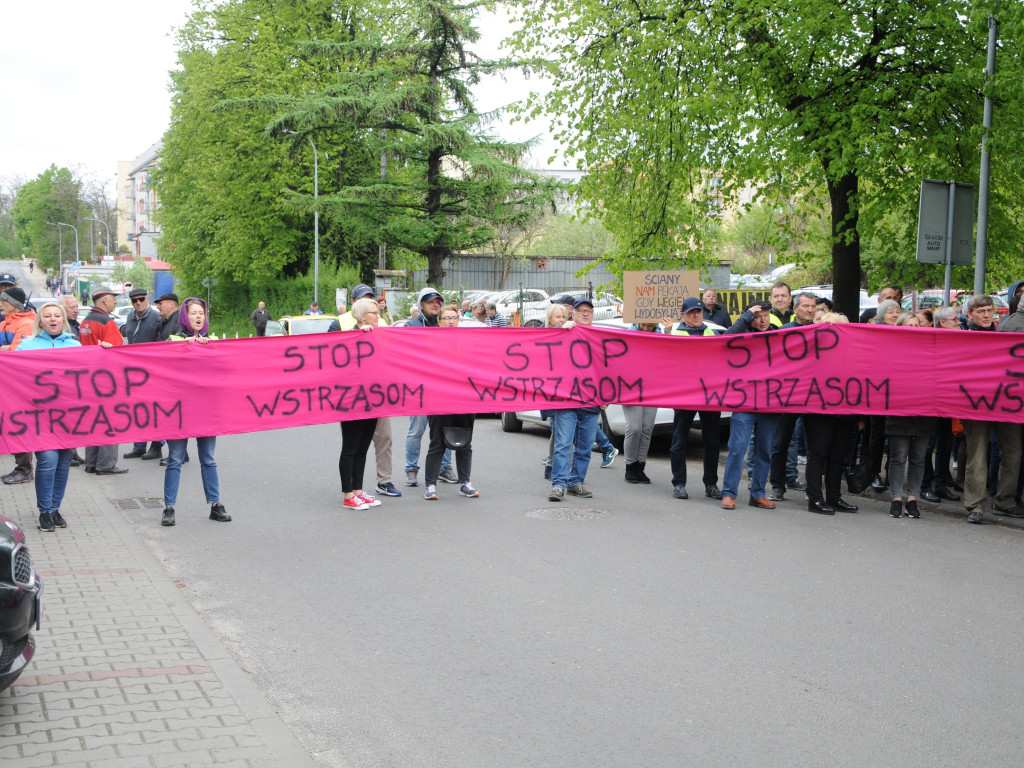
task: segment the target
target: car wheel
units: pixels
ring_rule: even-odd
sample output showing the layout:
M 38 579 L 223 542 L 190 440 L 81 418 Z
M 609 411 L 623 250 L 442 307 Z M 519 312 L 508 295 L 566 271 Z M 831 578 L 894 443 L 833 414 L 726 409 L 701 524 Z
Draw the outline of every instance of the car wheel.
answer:
M 542 327 L 543 323 L 539 320 L 530 320 L 525 323 L 523 327 Z
M 514 433 L 522 432 L 523 424 L 521 420 L 517 418 L 515 412 L 505 412 L 501 414 L 501 423 L 502 431 Z

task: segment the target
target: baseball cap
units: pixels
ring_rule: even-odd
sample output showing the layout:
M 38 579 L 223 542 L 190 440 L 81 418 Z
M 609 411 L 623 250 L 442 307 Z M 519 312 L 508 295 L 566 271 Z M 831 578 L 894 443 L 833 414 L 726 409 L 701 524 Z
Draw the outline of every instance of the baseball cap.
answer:
M 418 302 L 421 303 L 437 299 L 443 302 L 444 298 L 442 294 L 434 288 L 426 287 L 419 292 L 418 298 Z
M 17 281 L 15 277 L 9 273 L 0 274 L 0 284 L 8 284 L 15 285 Z
M 92 299 L 94 302 L 105 296 L 109 295 L 111 296 L 115 295 L 111 290 L 103 288 L 98 289 L 92 293 Z
M 550 299 L 550 304 L 560 304 L 568 306 L 573 306 L 574 300 L 572 296 L 566 293 L 556 297 Z
M 682 307 L 682 313 L 685 314 L 698 309 L 703 309 L 701 301 L 695 297 L 689 297 L 684 300 Z
M 375 297 L 375 291 L 366 284 L 359 284 L 352 289 L 351 294 L 351 301 L 355 301 L 361 298 L 368 297 Z
M 584 296 L 575 300 L 573 303 L 573 309 L 576 309 L 585 304 L 589 306 L 593 309 L 593 301 L 589 298 Z

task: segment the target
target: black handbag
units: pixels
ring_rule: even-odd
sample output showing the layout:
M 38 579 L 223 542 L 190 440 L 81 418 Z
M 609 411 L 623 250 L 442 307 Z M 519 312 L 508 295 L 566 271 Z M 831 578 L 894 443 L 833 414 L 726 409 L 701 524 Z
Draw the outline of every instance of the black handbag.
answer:
M 854 494 L 858 494 L 865 490 L 870 484 L 872 480 L 872 474 L 870 462 L 862 462 L 846 473 L 846 478 L 848 490 Z
M 448 426 L 443 428 L 443 439 L 447 448 L 457 451 L 469 447 L 471 443 L 473 431 L 472 428 Z

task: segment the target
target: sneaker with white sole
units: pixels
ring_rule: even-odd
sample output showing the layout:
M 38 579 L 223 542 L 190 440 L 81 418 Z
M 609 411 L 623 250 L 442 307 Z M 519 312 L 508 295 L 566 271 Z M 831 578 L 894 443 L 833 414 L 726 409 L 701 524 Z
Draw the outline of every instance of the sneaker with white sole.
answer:
M 576 485 L 570 486 L 566 489 L 568 494 L 582 498 L 591 498 L 594 494 L 581 483 Z
M 548 498 L 549 501 L 562 501 L 564 497 L 565 489 L 560 486 L 552 486 Z
M 382 495 L 392 497 L 398 497 L 402 496 L 402 492 L 395 487 L 391 481 L 383 483 L 378 483 L 375 490 L 376 493 Z
M 436 486 L 427 484 L 425 488 L 424 495 L 425 500 L 439 500 L 436 491 Z
M 449 466 L 440 472 L 439 477 L 440 480 L 446 483 L 453 484 L 458 484 L 459 480 L 457 474 L 452 466 Z
M 370 507 L 358 496 L 354 495 L 351 497 L 344 499 L 342 508 L 354 510 L 364 510 Z
M 405 483 L 407 486 L 414 487 L 418 485 L 418 470 L 411 469 L 406 471 L 406 478 Z
M 612 447 L 602 453 L 602 461 L 600 465 L 601 468 L 608 468 L 612 466 L 615 458 L 619 452 L 615 447 Z
M 479 492 L 469 483 L 463 483 L 460 488 L 460 494 L 467 497 L 472 498 L 479 497 Z
M 369 507 L 375 507 L 381 505 L 381 501 L 377 500 L 374 496 L 367 494 L 365 492 L 361 492 L 355 496 L 359 498 Z

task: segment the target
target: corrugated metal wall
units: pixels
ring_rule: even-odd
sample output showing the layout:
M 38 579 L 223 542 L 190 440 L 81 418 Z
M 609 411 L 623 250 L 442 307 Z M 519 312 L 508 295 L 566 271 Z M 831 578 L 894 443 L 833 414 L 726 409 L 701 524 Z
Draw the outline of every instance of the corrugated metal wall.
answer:
M 521 282 L 524 287 L 543 289 L 549 292 L 553 289 L 586 288 L 589 281 L 595 288 L 611 284 L 614 278 L 602 263 L 582 277 L 576 277 L 577 273 L 594 263 L 595 260 L 584 258 L 553 258 L 531 257 L 518 261 L 511 266 L 503 286 L 499 284 L 501 277 L 501 264 L 491 255 L 462 255 L 445 261 L 445 275 L 443 285 L 433 287 L 446 289 L 491 290 L 505 289 L 510 290 L 519 288 Z M 412 277 L 412 285 L 417 286 L 425 284 L 427 269 L 415 271 Z

